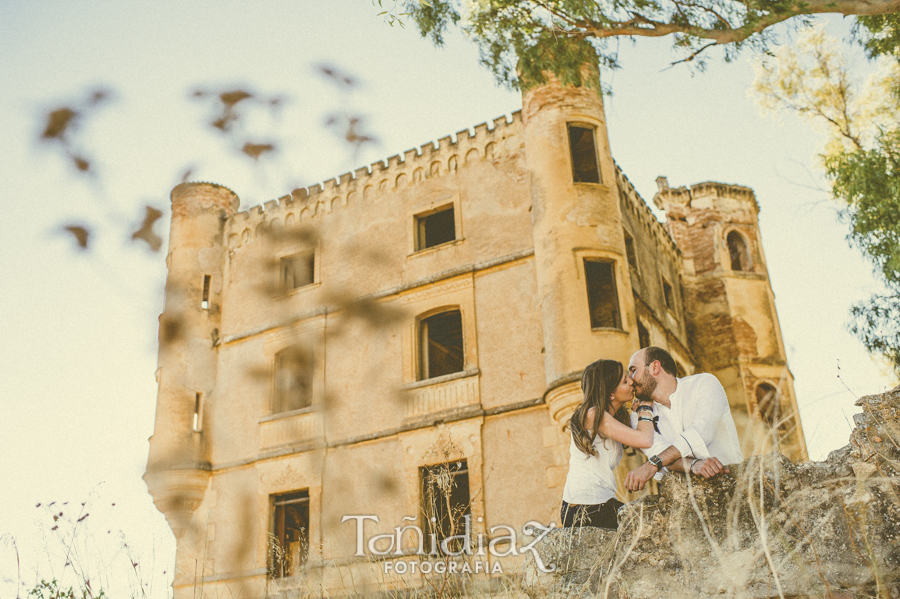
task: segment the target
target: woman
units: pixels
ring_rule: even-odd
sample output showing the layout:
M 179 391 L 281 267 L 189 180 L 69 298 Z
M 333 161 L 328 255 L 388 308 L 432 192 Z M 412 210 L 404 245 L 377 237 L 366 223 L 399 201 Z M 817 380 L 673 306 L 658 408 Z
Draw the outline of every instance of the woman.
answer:
M 636 408 L 639 418 L 637 431 L 630 427 L 628 411 L 621 408 L 633 400 L 632 382 L 620 362 L 600 359 L 585 368 L 581 383 L 584 399 L 572 416 L 568 424 L 571 434 L 569 470 L 564 488 L 561 515 L 562 526 L 590 526 L 614 529 L 618 526 L 617 511 L 623 504 L 615 499 L 616 483 L 613 471 L 623 456 L 623 444 L 638 448 L 649 448 L 653 443 L 652 401 L 641 402 Z

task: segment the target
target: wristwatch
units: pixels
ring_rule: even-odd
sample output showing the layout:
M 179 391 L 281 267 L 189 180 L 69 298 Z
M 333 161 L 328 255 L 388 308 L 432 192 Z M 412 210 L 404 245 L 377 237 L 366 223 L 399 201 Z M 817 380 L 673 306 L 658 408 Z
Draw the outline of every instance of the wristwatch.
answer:
M 663 465 L 662 461 L 658 455 L 653 455 L 648 458 L 648 461 L 656 467 L 659 473 L 663 469 Z

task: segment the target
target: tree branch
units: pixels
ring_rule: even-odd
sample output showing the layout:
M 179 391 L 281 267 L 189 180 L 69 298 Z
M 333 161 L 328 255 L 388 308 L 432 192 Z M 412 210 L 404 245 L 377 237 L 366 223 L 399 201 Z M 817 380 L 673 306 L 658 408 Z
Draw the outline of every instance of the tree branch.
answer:
M 763 14 L 750 11 L 747 18 L 758 16 L 758 18 L 736 27 L 731 27 L 726 19 L 711 9 L 704 7 L 697 7 L 714 15 L 727 28 L 723 29 L 715 29 L 695 24 L 678 22 L 672 19 L 668 21 L 656 21 L 638 13 L 631 13 L 633 18 L 627 21 L 601 23 L 594 21 L 587 21 L 576 31 L 563 31 L 568 35 L 580 37 L 595 37 L 601 39 L 618 36 L 660 37 L 676 33 L 680 33 L 703 39 L 711 40 L 718 45 L 741 42 L 773 25 L 797 16 L 804 15 L 835 13 L 846 15 L 876 15 L 900 12 L 900 0 L 811 0 L 793 5 L 781 11 Z M 676 7 L 681 10 L 680 5 L 676 2 Z

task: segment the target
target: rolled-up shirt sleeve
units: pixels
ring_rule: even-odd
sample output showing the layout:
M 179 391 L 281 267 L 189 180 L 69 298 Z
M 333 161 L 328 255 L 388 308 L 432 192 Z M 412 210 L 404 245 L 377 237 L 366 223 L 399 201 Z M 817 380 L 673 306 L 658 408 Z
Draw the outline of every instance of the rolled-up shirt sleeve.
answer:
M 723 387 L 716 377 L 711 375 L 705 375 L 691 395 L 683 400 L 691 403 L 691 409 L 693 416 L 690 427 L 686 428 L 680 438 L 676 439 L 674 444 L 679 450 L 683 456 L 690 456 L 703 459 L 711 457 L 708 446 L 715 436 L 724 414 L 729 410 L 728 401 Z

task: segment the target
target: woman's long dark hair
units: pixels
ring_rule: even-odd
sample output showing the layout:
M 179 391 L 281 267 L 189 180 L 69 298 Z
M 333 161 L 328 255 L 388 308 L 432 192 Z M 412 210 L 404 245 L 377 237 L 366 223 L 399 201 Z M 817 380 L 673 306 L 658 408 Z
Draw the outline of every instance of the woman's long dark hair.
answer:
M 611 404 L 610 397 L 618 386 L 624 373 L 624 369 L 620 361 L 601 359 L 587 366 L 584 370 L 581 383 L 584 399 L 572 415 L 568 424 L 577 447 L 587 455 L 598 455 L 593 446 L 595 438 L 599 435 L 605 444 L 607 437 L 598 432 L 603 415 L 608 412 Z M 588 409 L 597 407 L 597 414 L 590 431 L 584 425 Z M 615 415 L 616 419 L 625 424 L 631 426 L 628 414 L 623 405 Z

